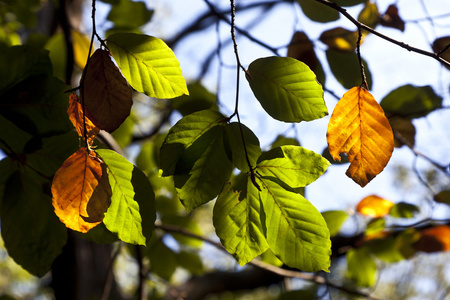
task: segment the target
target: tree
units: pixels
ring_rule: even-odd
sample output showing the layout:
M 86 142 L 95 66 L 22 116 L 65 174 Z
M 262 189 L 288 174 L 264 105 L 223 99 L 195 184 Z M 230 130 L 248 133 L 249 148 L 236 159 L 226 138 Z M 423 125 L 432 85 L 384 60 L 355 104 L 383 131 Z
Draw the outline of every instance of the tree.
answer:
M 381 32 L 386 28 L 405 31 L 400 7 L 393 4 L 380 14 L 377 4 L 363 0 L 340 1 L 312 0 L 227 3 L 226 7 L 204 0 L 207 10 L 173 36 L 164 39 L 144 33 L 144 25 L 153 21 L 155 12 L 142 3 L 127 0 L 109 1 L 107 20 L 113 26 L 106 31 L 100 30 L 96 0 L 88 5 L 92 15 L 91 38 L 83 35 L 70 1 L 61 0 L 53 11 L 51 0 L 46 8 L 55 19 L 43 32 L 36 32 L 48 19 L 35 17 L 34 11 L 45 12 L 38 0 L 2 2 L 2 32 L 0 78 L 0 146 L 6 158 L 0 161 L 1 228 L 6 250 L 16 263 L 35 276 L 43 276 L 51 270 L 55 298 L 66 299 L 152 297 L 199 299 L 228 290 L 246 290 L 274 284 L 280 287 L 277 297 L 284 299 L 330 295 L 372 298 L 409 297 L 405 291 L 368 290 L 382 280 L 383 265 L 415 259 L 421 252 L 440 253 L 450 249 L 448 216 L 432 214 L 450 203 L 449 155 L 438 160 L 416 148 L 416 120 L 423 119 L 445 126 L 436 116 L 448 116 L 448 93 L 434 85 L 412 85 L 412 79 L 391 91 L 375 91 L 376 78 L 363 57 L 364 43 L 372 37 L 426 58 L 427 63 L 440 63 L 441 77 L 448 76 L 450 36 L 435 36 L 429 49 L 412 46 Z M 325 189 L 345 176 L 342 171 L 330 182 L 321 181 L 323 173 L 344 168 L 357 187 L 369 186 L 376 176 L 382 176 L 395 151 L 413 153 L 412 175 L 427 189 L 421 204 L 394 200 L 371 193 L 359 200 L 353 211 L 327 209 L 320 212 L 305 196 L 310 184 Z M 266 23 L 278 8 L 287 7 L 296 9 L 295 18 L 324 24 L 317 39 L 311 38 L 312 28 L 290 29 L 290 41 L 274 48 L 270 39 L 257 37 L 251 26 Z M 200 59 L 200 74 L 186 80 L 175 51 L 181 43 L 204 31 L 217 32 L 217 44 L 209 41 L 211 52 Z M 278 124 L 294 124 L 267 147 L 260 146 L 261 133 L 245 124 L 251 116 L 240 92 L 246 85 L 266 116 Z M 112 268 L 120 252 L 127 252 L 138 265 L 137 286 L 129 295 L 119 294 Z M 228 270 L 206 271 L 204 255 L 199 251 L 205 244 L 212 245 L 247 267 L 237 273 Z M 301 145 L 296 130 L 306 123 L 326 122 L 326 136 L 316 137 L 328 146 L 319 154 Z M 270 54 L 243 61 L 247 40 Z M 236 24 L 241 12 L 252 14 L 262 11 L 246 28 Z M 193 277 L 177 286 L 173 280 L 176 269 L 184 269 Z M 290 290 L 287 278 L 299 278 L 313 284 Z M 228 70 L 228 56 L 233 55 L 232 83 L 219 79 Z M 210 77 L 219 77 L 216 91 L 211 92 L 202 84 Z M 441 15 L 427 14 L 426 20 L 436 30 Z M 337 27 L 330 23 L 341 18 L 350 22 L 351 28 Z M 233 94 L 233 105 L 227 106 L 222 96 Z M 426 174 L 418 168 L 418 160 L 426 164 Z M 225 40 L 221 31 L 225 26 L 230 33 Z M 446 296 L 447 287 L 436 291 Z M 371 95 L 385 93 L 381 100 Z M 200 223 L 214 228 L 210 233 Z

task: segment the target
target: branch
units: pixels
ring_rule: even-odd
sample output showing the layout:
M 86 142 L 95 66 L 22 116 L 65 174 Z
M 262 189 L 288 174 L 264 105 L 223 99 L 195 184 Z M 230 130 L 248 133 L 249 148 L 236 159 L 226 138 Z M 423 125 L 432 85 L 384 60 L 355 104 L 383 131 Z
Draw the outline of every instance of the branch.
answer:
M 333 288 L 347 293 L 348 294 L 364 297 L 373 300 L 377 300 L 377 299 L 368 294 L 361 292 L 349 289 L 345 287 L 336 285 L 326 280 L 324 277 L 309 273 L 305 273 L 297 271 L 289 270 L 278 267 L 265 263 L 261 261 L 254 260 L 248 263 L 250 265 L 258 268 L 281 276 L 287 278 L 297 278 L 312 282 L 318 284 Z M 163 225 L 155 224 L 155 228 L 160 229 L 166 232 L 172 233 L 176 233 L 191 237 L 195 239 L 201 240 L 205 242 L 230 255 L 231 255 L 221 244 L 205 237 L 198 235 L 178 226 L 168 225 Z
M 314 0 L 328 6 L 338 11 L 343 15 L 350 21 L 359 29 L 363 29 L 383 39 L 401 47 L 409 51 L 424 55 L 435 59 L 450 68 L 450 63 L 435 53 L 426 51 L 422 49 L 417 48 L 396 40 L 385 35 L 360 22 L 350 15 L 347 10 L 334 3 L 327 0 Z

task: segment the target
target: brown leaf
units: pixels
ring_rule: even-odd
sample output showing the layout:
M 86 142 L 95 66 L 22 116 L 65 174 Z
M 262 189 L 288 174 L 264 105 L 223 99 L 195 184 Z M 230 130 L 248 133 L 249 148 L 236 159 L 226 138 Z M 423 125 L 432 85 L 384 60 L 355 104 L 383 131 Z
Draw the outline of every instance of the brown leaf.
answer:
M 344 94 L 336 106 L 330 119 L 327 131 L 327 139 L 330 153 L 334 160 L 340 161 L 340 153 L 347 153 L 348 159 L 351 163 L 346 173 L 351 178 L 358 184 L 363 187 L 382 171 L 390 159 L 393 150 L 394 142 L 392 130 L 382 108 L 368 91 L 361 87 L 354 87 Z
M 450 62 L 450 36 L 445 36 L 447 37 L 442 37 L 435 40 L 432 45 L 432 48 L 434 52 L 439 54 L 442 58 L 449 62 Z M 448 69 L 450 69 L 449 65 L 443 65 Z
M 393 207 L 394 203 L 390 201 L 375 195 L 370 195 L 361 200 L 357 205 L 356 210 L 360 213 L 364 215 L 376 218 L 382 217 L 388 214 L 391 208 Z
M 314 50 L 314 45 L 309 39 L 307 35 L 303 32 L 295 32 L 288 47 L 288 52 L 286 56 L 291 57 L 303 62 L 308 65 L 311 70 L 315 70 L 318 60 Z
M 418 241 L 414 244 L 414 248 L 419 251 L 427 252 L 428 253 L 440 251 L 446 251 L 450 250 L 450 227 L 446 225 L 441 225 L 427 229 L 426 229 L 421 232 L 422 234 Z
M 84 77 L 82 89 L 82 96 L 84 94 L 86 113 L 96 126 L 106 131 L 111 132 L 118 128 L 128 116 L 130 112 L 132 104 L 132 91 L 127 82 L 119 70 L 113 62 L 108 51 L 100 49 L 97 49 L 90 59 Z
M 78 96 L 75 94 L 71 94 L 70 97 L 69 107 L 67 111 L 70 120 L 74 126 L 79 136 L 82 137 L 84 136 L 84 129 L 83 114 L 82 105 L 78 101 Z M 91 146 L 95 137 L 99 133 L 100 129 L 94 125 L 90 119 L 86 117 L 86 127 L 88 142 Z
M 101 222 L 107 209 L 110 204 L 110 200 L 112 193 L 105 168 L 101 161 L 93 151 L 89 152 L 85 148 L 81 148 L 65 161 L 55 174 L 52 184 L 52 201 L 56 214 L 67 227 L 74 230 L 82 232 L 87 232 Z
M 415 137 L 416 131 L 411 119 L 404 118 L 400 117 L 392 117 L 388 119 L 394 133 L 394 147 L 398 148 L 406 144 L 411 146 L 415 146 Z
M 399 15 L 398 9 L 396 5 L 392 3 L 387 9 L 385 13 L 381 16 L 380 20 L 380 24 L 384 26 L 398 29 L 402 31 L 406 30 L 405 29 L 405 23 Z

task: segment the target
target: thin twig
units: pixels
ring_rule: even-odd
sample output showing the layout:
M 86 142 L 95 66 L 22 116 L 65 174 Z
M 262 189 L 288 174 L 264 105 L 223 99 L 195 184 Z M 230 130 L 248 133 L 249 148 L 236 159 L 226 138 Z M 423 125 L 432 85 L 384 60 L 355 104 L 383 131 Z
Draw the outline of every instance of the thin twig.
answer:
M 113 276 L 113 270 L 114 262 L 118 256 L 120 252 L 123 243 L 119 243 L 118 247 L 112 256 L 109 262 L 107 271 L 108 270 L 107 274 L 103 288 L 102 294 L 100 300 L 105 300 L 109 299 L 114 277 Z
M 362 30 L 359 26 L 358 28 L 358 37 L 356 50 L 358 59 L 359 60 L 361 75 L 362 79 L 362 83 L 361 85 L 367 90 L 369 90 L 369 86 L 368 86 L 364 69 L 363 61 L 362 61 L 360 48 L 362 36 Z
M 355 295 L 367 298 L 373 300 L 378 300 L 377 299 L 368 294 L 361 292 L 349 289 L 345 287 L 336 285 L 328 281 L 323 277 L 318 275 L 285 269 L 268 264 L 261 261 L 254 260 L 248 263 L 248 264 L 259 268 L 276 274 L 282 276 L 289 278 L 297 278 L 309 281 L 314 283 L 323 285 L 334 288 L 352 295 Z M 230 255 L 231 255 L 221 244 L 205 237 L 198 235 L 178 226 L 170 225 L 163 225 L 155 224 L 155 228 L 160 229 L 166 232 L 182 234 L 205 242 Z
M 348 13 L 346 9 L 345 9 L 333 2 L 326 0 L 314 0 L 328 6 L 338 11 L 343 15 L 357 27 L 366 30 L 371 33 L 385 40 L 401 47 L 411 52 L 414 52 L 426 56 L 433 58 L 438 61 L 447 66 L 450 67 L 450 63 L 435 53 L 423 50 L 409 45 L 385 35 L 362 23 L 357 20 Z

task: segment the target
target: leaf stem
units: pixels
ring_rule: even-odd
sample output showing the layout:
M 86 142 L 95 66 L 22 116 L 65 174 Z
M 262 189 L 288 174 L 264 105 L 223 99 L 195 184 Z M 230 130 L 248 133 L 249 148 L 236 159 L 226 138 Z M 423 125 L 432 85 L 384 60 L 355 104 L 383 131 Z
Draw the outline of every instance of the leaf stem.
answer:
M 362 61 L 360 48 L 362 37 L 362 31 L 361 27 L 358 27 L 358 37 L 356 50 L 358 59 L 360 66 L 361 75 L 362 79 L 362 82 L 361 87 L 362 85 L 365 89 L 369 90 L 364 69 L 364 66 Z

